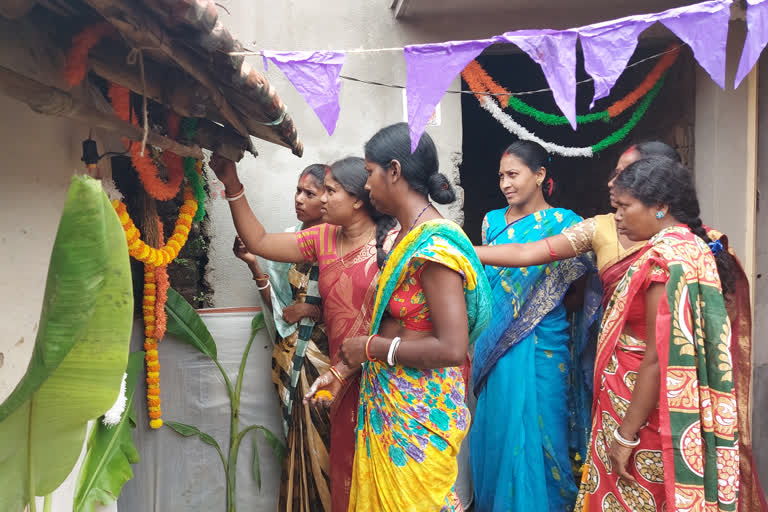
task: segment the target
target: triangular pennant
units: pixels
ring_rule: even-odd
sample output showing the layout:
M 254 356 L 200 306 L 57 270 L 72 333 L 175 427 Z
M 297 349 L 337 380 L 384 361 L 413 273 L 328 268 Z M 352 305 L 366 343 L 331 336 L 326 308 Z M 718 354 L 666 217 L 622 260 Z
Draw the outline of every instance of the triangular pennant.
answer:
M 499 38 L 516 45 L 524 51 L 536 62 L 540 65 L 553 94 L 555 102 L 568 120 L 571 126 L 575 130 L 577 125 L 576 116 L 576 42 L 578 35 L 576 31 L 528 30 L 504 33 Z
M 731 0 L 715 0 L 669 10 L 658 14 L 659 21 L 672 31 L 675 35 L 692 48 L 695 59 L 708 73 L 713 80 L 723 89 L 725 88 L 726 60 L 726 49 Z
M 768 1 L 764 0 L 747 0 L 748 4 L 746 17 L 747 31 L 747 35 L 735 79 L 734 88 L 738 87 L 742 81 L 749 73 L 755 65 L 763 50 L 768 42 Z
M 596 101 L 602 98 L 607 97 L 636 49 L 639 35 L 647 28 L 653 24 L 653 20 L 648 20 L 641 16 L 636 16 L 614 21 L 596 24 L 576 29 L 579 34 L 584 58 L 584 65 L 586 72 L 594 79 L 594 96 L 589 108 L 592 109 Z
M 316 113 L 329 135 L 333 134 L 338 120 L 340 109 L 339 103 L 340 83 L 339 75 L 345 60 L 345 53 L 340 51 L 292 52 L 262 51 L 266 69 L 267 60 L 271 60 L 285 75 Z
M 407 70 L 406 88 L 408 121 L 411 140 L 411 152 L 415 151 L 435 108 L 456 76 L 476 57 L 486 48 L 494 43 L 493 39 L 469 41 L 455 41 L 443 43 L 405 46 L 404 53 Z

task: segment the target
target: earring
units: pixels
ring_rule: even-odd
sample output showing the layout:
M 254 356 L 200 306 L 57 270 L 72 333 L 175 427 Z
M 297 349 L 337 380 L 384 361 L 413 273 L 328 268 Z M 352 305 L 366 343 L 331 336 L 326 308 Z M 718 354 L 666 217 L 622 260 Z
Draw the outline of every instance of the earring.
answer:
M 661 211 L 657 211 L 656 216 L 657 219 L 660 220 L 665 216 L 665 213 Z
M 541 187 L 542 183 L 542 181 L 541 180 L 537 180 L 537 187 Z

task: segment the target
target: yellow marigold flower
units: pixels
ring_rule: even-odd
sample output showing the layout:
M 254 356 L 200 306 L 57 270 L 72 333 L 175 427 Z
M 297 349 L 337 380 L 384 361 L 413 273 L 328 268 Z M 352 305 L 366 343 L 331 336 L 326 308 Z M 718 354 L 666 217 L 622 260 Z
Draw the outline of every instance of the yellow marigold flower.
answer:
M 129 220 L 130 222 L 130 218 L 127 212 L 122 212 L 118 214 L 121 224 L 125 225 Z
M 154 326 L 149 326 L 151 327 L 145 327 L 145 336 L 150 337 L 154 336 L 154 332 L 155 332 Z
M 128 247 L 130 251 L 136 251 L 142 248 L 143 243 L 141 240 L 137 238 L 136 240 L 130 243 Z
M 159 372 L 147 372 L 147 375 L 150 377 L 159 377 Z
M 331 392 L 326 390 L 319 390 L 315 393 L 314 398 L 318 400 L 327 400 L 329 401 L 333 399 L 333 396 Z
M 147 358 L 152 357 L 157 358 L 158 354 L 156 349 L 151 349 L 146 352 L 146 356 Z M 153 376 L 159 376 L 157 375 L 150 375 L 153 373 L 157 373 L 155 372 L 148 372 L 148 376 L 152 377 Z
M 163 423 L 161 419 L 152 419 L 154 420 L 150 421 L 150 428 L 154 429 L 158 429 L 162 427 Z
M 176 232 L 180 233 L 186 236 L 189 234 L 190 228 L 184 225 L 176 225 L 175 229 L 175 233 Z
M 159 367 L 159 362 L 156 360 L 146 361 L 147 364 L 145 365 L 149 368 L 154 368 Z
M 152 295 L 145 295 L 144 297 L 144 301 L 146 302 L 150 302 L 154 303 L 156 299 L 156 297 Z
M 158 412 L 162 409 L 158 406 L 151 406 L 147 409 L 151 412 Z
M 149 254 L 150 250 L 150 247 L 148 246 L 143 242 L 142 243 L 141 251 L 139 254 L 138 259 L 142 260 L 147 258 Z

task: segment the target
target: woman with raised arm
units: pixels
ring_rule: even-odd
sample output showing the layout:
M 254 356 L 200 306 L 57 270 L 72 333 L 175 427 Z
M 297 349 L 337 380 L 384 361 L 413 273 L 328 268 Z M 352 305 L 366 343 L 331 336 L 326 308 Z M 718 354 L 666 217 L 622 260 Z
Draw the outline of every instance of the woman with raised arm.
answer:
M 328 340 L 322 320 L 321 299 L 318 286 L 319 269 L 316 262 L 292 263 L 266 261 L 260 266 L 255 255 L 249 252 L 240 238 L 236 237 L 233 249 L 235 256 L 244 261 L 251 271 L 265 307 L 265 318 L 274 338 L 272 357 L 272 380 L 276 387 L 287 446 L 287 453 L 283 460 L 278 509 L 287 512 L 331 511 L 324 507 L 322 496 L 329 494 L 329 481 L 330 419 L 327 409 L 312 410 L 302 402 L 302 398 L 316 378 L 329 366 Z M 304 169 L 299 176 L 295 196 L 295 210 L 299 223 L 288 228 L 287 232 L 297 232 L 322 224 L 324 203 L 324 181 L 328 166 L 321 164 L 313 164 Z
M 585 340 L 571 340 L 572 327 L 563 301 L 569 288 L 592 268 L 591 260 L 584 257 L 518 269 L 487 266 L 485 270 L 493 291 L 493 313 L 491 323 L 476 342 L 473 366 L 473 384 L 478 400 L 470 436 L 471 462 L 477 509 L 490 512 L 539 510 L 548 512 L 570 509 L 576 500 L 577 484 L 573 474 L 569 449 L 569 426 L 572 408 L 578 407 L 569 398 L 569 376 L 572 366 L 572 347 L 585 345 Z M 483 223 L 483 242 L 489 246 L 504 247 L 511 243 L 532 241 L 555 235 L 582 220 L 573 211 L 549 206 L 543 192 L 547 172 L 548 154 L 538 143 L 518 140 L 503 153 L 499 169 L 499 185 L 508 202 L 507 207 L 488 212 Z M 594 318 L 599 300 L 599 290 L 593 290 L 591 307 L 586 308 L 583 333 Z M 581 451 L 586 452 L 587 437 L 584 433 Z
M 244 188 L 238 179 L 234 163 L 214 153 L 210 165 L 224 185 L 236 229 L 249 252 L 270 260 L 296 263 L 317 262 L 319 271 L 318 286 L 323 305 L 323 316 L 329 341 L 330 367 L 335 380 L 332 393 L 330 449 L 330 492 L 326 489 L 318 490 L 324 510 L 343 512 L 347 510 L 352 474 L 355 429 L 359 391 L 359 368 L 346 366 L 339 358 L 339 348 L 344 339 L 366 333 L 370 325 L 378 272 L 395 233 L 390 231 L 395 225 L 394 218 L 379 213 L 372 205 L 365 187 L 367 176 L 363 159 L 350 157 L 334 163 L 326 174 L 322 199 L 325 223 L 295 233 L 267 233 L 248 205 Z M 329 367 L 318 366 L 317 370 L 326 374 Z M 319 398 L 326 402 L 327 394 Z
M 709 239 L 699 217 L 699 207 L 691 173 L 673 160 L 662 157 L 650 157 L 631 164 L 615 179 L 612 198 L 617 208 L 615 219 L 620 234 L 643 245 L 610 296 L 602 322 L 595 365 L 593 419 L 590 448 L 575 511 L 631 510 L 736 510 L 739 476 L 737 410 L 730 350 L 731 332 L 722 291 L 732 287 L 733 256 Z
M 429 199 L 445 204 L 455 200 L 455 192 L 446 177 L 438 171 L 437 151 L 428 133 L 422 136 L 415 151 L 411 154 L 408 124 L 402 123 L 381 129 L 365 145 L 366 168 L 369 174 L 367 187 L 378 210 L 396 216 L 402 228 L 379 279 L 370 335 L 347 338 L 342 345 L 342 357 L 350 367 L 362 368 L 362 372 L 355 458 L 350 512 L 419 510 L 424 512 L 461 511 L 462 507 L 454 488 L 458 469 L 456 456 L 471 422 L 465 400 L 465 384 L 461 369 L 467 359 L 468 347 L 486 325 L 490 316 L 488 283 L 466 235 L 456 224 L 442 218 Z

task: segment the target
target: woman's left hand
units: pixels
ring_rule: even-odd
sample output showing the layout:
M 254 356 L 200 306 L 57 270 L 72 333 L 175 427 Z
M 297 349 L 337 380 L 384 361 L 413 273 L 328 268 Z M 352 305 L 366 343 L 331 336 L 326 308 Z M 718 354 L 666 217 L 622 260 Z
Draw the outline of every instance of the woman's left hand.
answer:
M 357 337 L 348 338 L 343 341 L 339 351 L 340 359 L 350 368 L 354 368 L 359 366 L 367 360 L 367 356 L 365 352 L 365 345 L 368 339 L 368 336 L 355 336 Z
M 628 472 L 628 466 L 630 462 L 633 448 L 628 448 L 619 444 L 616 440 L 612 440 L 608 454 L 611 464 L 612 471 L 616 473 L 618 477 L 623 478 L 630 482 L 634 482 L 637 480 Z

